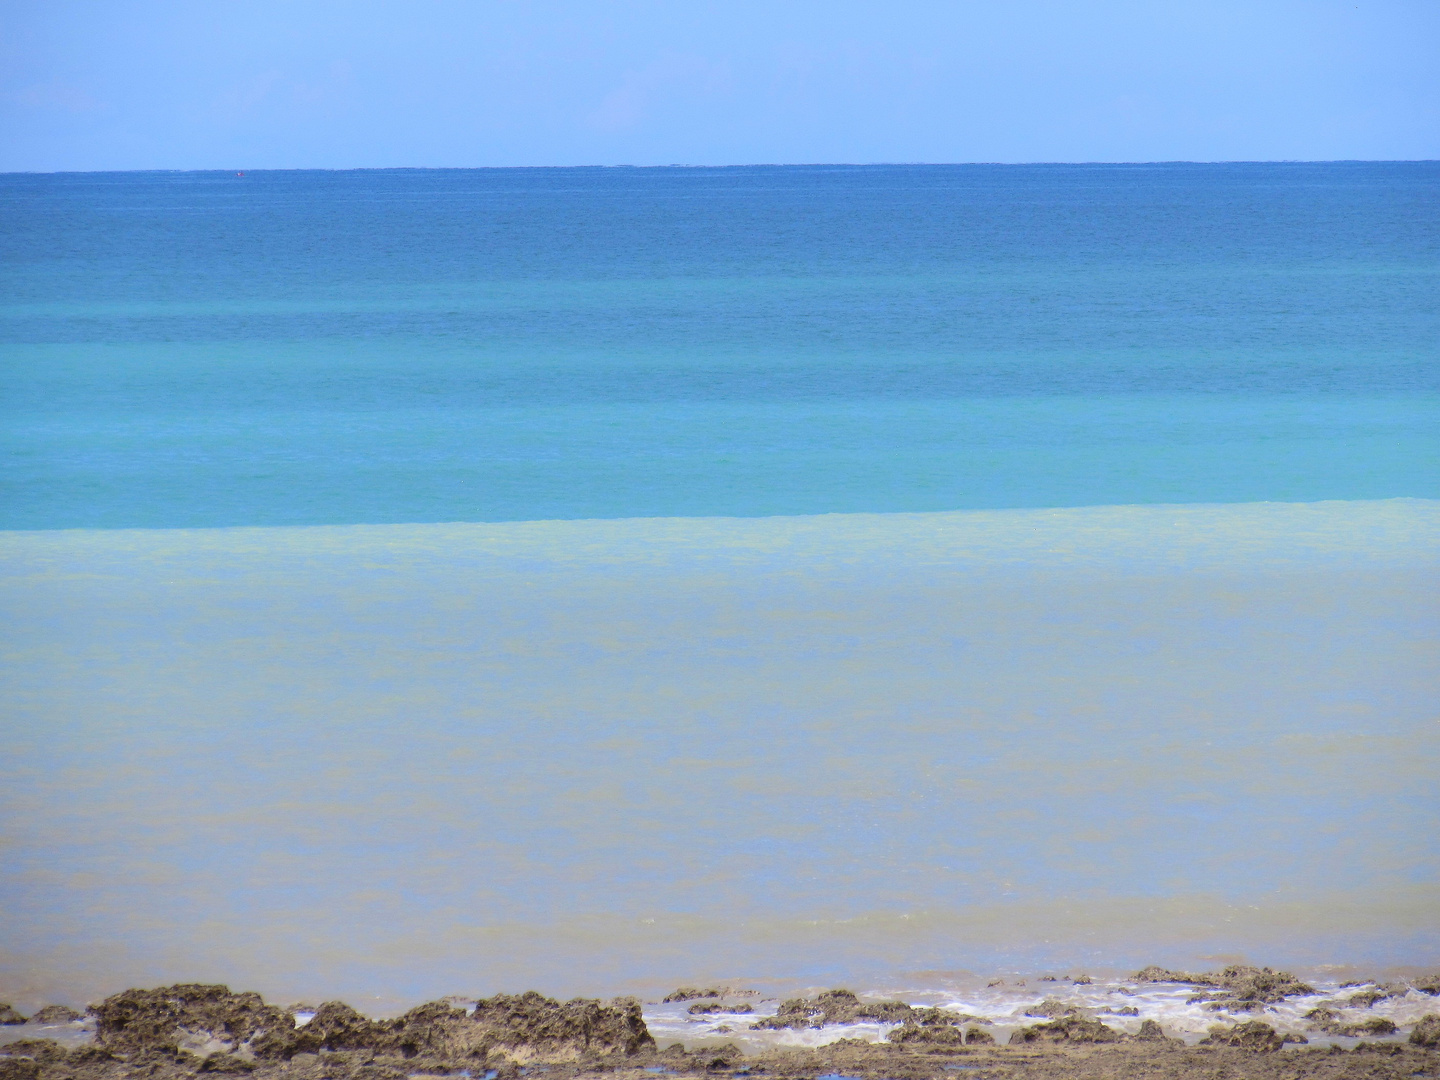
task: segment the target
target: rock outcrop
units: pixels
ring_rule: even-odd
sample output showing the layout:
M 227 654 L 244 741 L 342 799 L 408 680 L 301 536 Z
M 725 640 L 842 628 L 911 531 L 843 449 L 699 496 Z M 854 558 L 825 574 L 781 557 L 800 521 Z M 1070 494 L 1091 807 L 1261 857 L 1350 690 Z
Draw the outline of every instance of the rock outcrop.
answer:
M 1153 966 L 1136 973 L 1132 978 L 1139 982 L 1171 982 L 1211 988 L 1209 992 L 1198 994 L 1188 1000 L 1192 1003 L 1206 1003 L 1210 1009 L 1247 1012 L 1292 996 L 1315 993 L 1314 988 L 1302 982 L 1289 973 L 1243 965 L 1230 965 L 1218 972 L 1200 974 L 1175 971 Z
M 98 1044 L 113 1053 L 159 1052 L 172 1054 L 187 1053 L 203 1058 L 221 1054 L 264 1060 L 289 1059 L 300 1053 L 358 1051 L 413 1057 L 484 1059 L 493 1054 L 514 1060 L 562 1060 L 594 1055 L 633 1054 L 654 1045 L 634 998 L 607 1003 L 584 998 L 562 1003 L 534 992 L 481 999 L 472 1012 L 447 1001 L 425 1003 L 392 1020 L 370 1020 L 340 1001 L 324 1003 L 306 1025 L 297 1026 L 289 1012 L 265 1004 L 257 994 L 233 993 L 223 986 L 184 985 L 150 990 L 130 990 L 95 1005 Z
M 723 996 L 721 990 L 714 988 L 703 989 L 692 987 L 680 987 L 662 999 L 663 1003 L 681 1003 L 693 1000 L 719 998 Z
M 753 1007 L 747 1003 L 726 1004 L 722 1002 L 702 1002 L 690 1006 L 687 1012 L 692 1015 L 727 1014 L 749 1014 L 753 1012 Z
M 174 1054 L 184 1051 L 203 1058 L 213 1052 L 250 1052 L 253 1041 L 268 1034 L 271 1041 L 294 1028 L 293 1018 L 281 1009 L 266 1004 L 257 993 L 233 993 L 224 985 L 182 984 L 150 990 L 131 989 L 111 996 L 89 1010 L 97 1022 L 96 1038 L 100 1045 L 114 1054 L 157 1051 Z
M 1009 1040 L 1010 1046 L 1038 1042 L 1058 1042 L 1082 1044 L 1119 1042 L 1123 1037 L 1121 1033 L 1096 1020 L 1076 1015 L 1069 1015 L 1048 1023 L 1021 1028 L 1012 1033 Z
M 1427 1048 L 1440 1048 L 1440 1014 L 1427 1014 L 1418 1021 L 1411 1033 L 1408 1041 L 1414 1045 Z
M 814 999 L 790 999 L 783 1002 L 775 1016 L 758 1021 L 750 1026 L 755 1030 L 814 1029 L 830 1024 L 853 1023 L 867 1021 L 885 1023 L 903 1023 L 913 1019 L 915 1010 L 906 1003 L 892 1002 L 864 1003 L 851 991 L 840 989 L 823 992 Z
M 0 1025 L 16 1025 L 23 1024 L 27 1022 L 26 1018 L 8 1003 L 0 1002 Z
M 84 1014 L 63 1005 L 51 1004 L 42 1008 L 32 1015 L 29 1022 L 39 1024 L 56 1024 L 69 1022 L 82 1019 Z
M 1065 1003 L 1055 998 L 1047 998 L 1035 1005 L 1029 1006 L 1025 1009 L 1025 1016 L 1052 1019 L 1079 1014 L 1082 1010 L 1074 1005 Z
M 1207 1037 L 1201 1040 L 1201 1045 L 1236 1047 L 1259 1052 L 1269 1052 L 1278 1051 L 1284 1045 L 1285 1039 L 1270 1025 L 1258 1020 L 1251 1020 L 1233 1026 L 1215 1025 L 1209 1028 Z

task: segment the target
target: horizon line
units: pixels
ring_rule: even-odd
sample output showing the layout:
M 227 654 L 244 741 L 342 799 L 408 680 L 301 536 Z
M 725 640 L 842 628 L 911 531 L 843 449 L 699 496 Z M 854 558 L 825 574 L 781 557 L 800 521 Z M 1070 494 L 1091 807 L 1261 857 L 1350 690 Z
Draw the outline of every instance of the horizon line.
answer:
M 1183 159 L 1062 161 L 1058 160 L 990 161 L 757 162 L 717 164 L 700 164 L 679 162 L 647 164 L 434 165 L 311 166 L 246 166 L 164 167 L 105 169 L 30 169 L 0 170 L 0 177 L 173 173 L 209 173 L 466 171 L 617 170 L 826 169 L 915 168 L 1153 167 L 1163 166 L 1358 165 L 1440 165 L 1440 158 L 1394 159 L 1349 158 L 1323 159 L 1288 158 L 1284 159 Z

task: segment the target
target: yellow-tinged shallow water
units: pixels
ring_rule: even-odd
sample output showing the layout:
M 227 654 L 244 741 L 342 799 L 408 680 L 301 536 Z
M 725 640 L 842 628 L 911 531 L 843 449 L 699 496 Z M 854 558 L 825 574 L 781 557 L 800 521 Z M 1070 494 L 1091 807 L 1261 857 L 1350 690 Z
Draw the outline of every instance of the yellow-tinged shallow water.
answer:
M 706 978 L 794 979 L 830 984 L 918 971 L 1196 963 L 1219 953 L 1270 963 L 1391 965 L 1440 961 L 1440 651 L 1440 502 L 1398 501 L 721 519 L 0 534 L 5 754 L 0 759 L 1 997 L 78 1000 L 125 986 L 178 979 L 227 981 L 276 996 L 395 1004 L 447 992 L 604 992 Z

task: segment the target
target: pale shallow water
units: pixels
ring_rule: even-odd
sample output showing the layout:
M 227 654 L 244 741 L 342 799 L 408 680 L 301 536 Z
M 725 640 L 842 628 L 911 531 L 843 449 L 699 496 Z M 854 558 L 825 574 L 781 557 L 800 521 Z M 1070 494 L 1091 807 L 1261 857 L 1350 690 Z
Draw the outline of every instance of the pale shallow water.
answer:
M 338 997 L 380 1011 L 449 993 L 663 993 L 683 981 L 948 993 L 924 972 L 1121 974 L 1149 963 L 1206 970 L 1221 956 L 1308 970 L 1343 964 L 1362 976 L 1440 961 L 1437 725 L 1437 502 L 1368 502 L 464 525 L 0 533 L 6 751 L 0 762 L 1 995 L 22 1004 L 87 1000 L 129 985 L 216 979 L 284 1001 Z

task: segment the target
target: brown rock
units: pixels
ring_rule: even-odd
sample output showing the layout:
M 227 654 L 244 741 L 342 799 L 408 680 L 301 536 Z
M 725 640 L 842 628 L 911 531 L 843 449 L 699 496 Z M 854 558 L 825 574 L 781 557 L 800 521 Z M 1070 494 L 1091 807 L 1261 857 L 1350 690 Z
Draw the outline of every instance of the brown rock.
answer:
M 1218 972 L 1200 974 L 1175 971 L 1152 966 L 1135 973 L 1134 980 L 1148 982 L 1175 982 L 1210 988 L 1214 990 L 1189 998 L 1190 1003 L 1208 1003 L 1213 1010 L 1249 1011 L 1291 996 L 1314 993 L 1314 989 L 1289 973 L 1245 965 L 1230 965 Z
M 124 1053 L 155 1051 L 177 1054 L 180 1050 L 217 1044 L 228 1052 L 248 1047 L 252 1040 L 268 1035 L 273 1039 L 295 1030 L 293 1018 L 282 1010 L 265 1004 L 257 993 L 233 993 L 223 985 L 184 984 L 150 990 L 128 990 L 110 997 L 90 1009 L 97 1020 L 96 1040 L 109 1051 Z
M 1422 1047 L 1433 1048 L 1440 1047 L 1440 1014 L 1427 1014 L 1417 1022 L 1409 1037 L 1409 1042 L 1414 1045 Z
M 1338 1025 L 1331 1033 L 1350 1037 L 1371 1036 L 1381 1036 L 1393 1034 L 1398 1030 L 1396 1025 L 1391 1020 L 1381 1017 L 1373 1017 L 1365 1021 Z
M 0 1057 L 0 1080 L 38 1080 L 41 1067 L 39 1063 L 32 1059 L 21 1057 Z
M 0 1003 L 0 1025 L 17 1025 L 27 1023 L 26 1018 L 15 1009 L 8 1003 Z
M 84 1014 L 65 1006 L 52 1004 L 44 1007 L 32 1015 L 29 1022 L 39 1024 L 56 1024 L 69 1022 L 82 1019 Z
M 1035 1005 L 1027 1007 L 1024 1016 L 1033 1017 L 1048 1018 L 1052 1019 L 1077 1014 L 1080 1010 L 1075 1006 L 1064 1003 L 1054 998 L 1048 998 Z
M 814 999 L 791 999 L 783 1002 L 774 1017 L 763 1019 L 751 1025 L 752 1030 L 810 1029 L 823 1027 L 827 1024 L 852 1023 L 866 1020 L 884 1023 L 905 1023 L 913 1019 L 915 1011 L 909 1005 L 899 1002 L 865 1003 L 850 991 L 841 989 L 823 992 Z
M 253 1072 L 256 1066 L 254 1060 L 227 1053 L 215 1053 L 206 1057 L 200 1067 L 200 1072 L 239 1073 Z
M 749 1003 L 737 1004 L 726 1004 L 719 1002 L 702 1002 L 690 1006 L 687 1012 L 692 1015 L 725 1014 L 748 1014 L 754 1012 L 752 1007 Z
M 1158 1042 L 1171 1041 L 1159 1023 L 1152 1019 L 1146 1019 L 1142 1023 L 1138 1032 L 1134 1037 L 1137 1041 Z
M 65 1058 L 66 1050 L 54 1039 L 24 1039 L 0 1045 L 0 1054 L 29 1058 L 38 1062 L 43 1066 L 59 1062 Z
M 890 1043 L 929 1046 L 959 1046 L 965 1043 L 964 1033 L 957 1026 L 947 1025 L 922 1026 L 912 1022 L 908 1022 L 890 1032 L 888 1039 Z
M 298 1053 L 313 1053 L 321 1050 L 340 1051 L 376 1048 L 386 1042 L 390 1025 L 376 1023 L 343 1002 L 325 1002 L 317 1008 L 312 1019 L 304 1025 L 286 1031 L 278 1029 L 255 1041 L 254 1052 L 261 1058 L 289 1058 Z
M 1015 1045 L 1037 1042 L 1098 1043 L 1118 1042 L 1122 1038 L 1121 1033 L 1095 1020 L 1076 1015 L 1071 1015 L 1043 1024 L 1022 1028 L 1012 1033 L 1009 1043 Z
M 680 987 L 662 999 L 663 1003 L 679 1003 L 698 999 L 717 998 L 723 997 L 721 991 L 715 988 L 701 989 L 693 987 Z
M 1251 1020 L 1229 1027 L 1222 1025 L 1211 1026 L 1207 1038 L 1201 1040 L 1201 1045 L 1228 1046 L 1262 1052 L 1278 1051 L 1283 1045 L 1285 1040 L 1270 1025 L 1258 1020 Z
M 995 1039 L 992 1034 L 977 1027 L 970 1027 L 965 1030 L 965 1041 L 966 1045 L 989 1045 L 995 1043 Z

